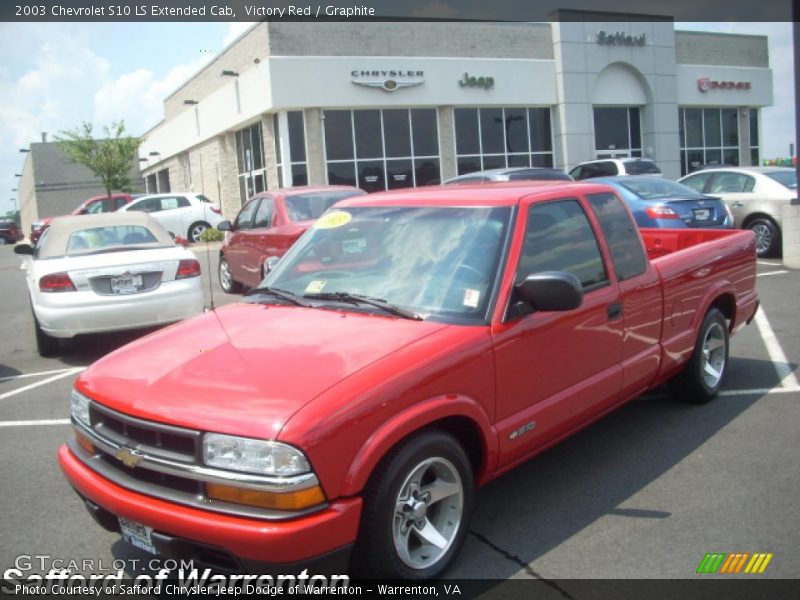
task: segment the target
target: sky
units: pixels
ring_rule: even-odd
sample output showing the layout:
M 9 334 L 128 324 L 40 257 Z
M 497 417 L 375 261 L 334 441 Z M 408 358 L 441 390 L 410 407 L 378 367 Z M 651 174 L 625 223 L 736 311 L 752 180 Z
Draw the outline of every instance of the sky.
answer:
M 0 216 L 14 208 L 18 179 L 14 174 L 21 173 L 26 155 L 18 151 L 41 139 L 41 132 L 47 132 L 49 140 L 63 131 L 75 129 L 85 121 L 93 123 L 96 131 L 102 131 L 102 126 L 123 119 L 131 135 L 141 135 L 163 118 L 163 100 L 252 24 L 244 22 L 225 23 L 0 23 L 0 185 Z M 794 73 L 791 23 L 677 23 L 676 29 L 769 35 L 770 60 L 774 83 L 774 105 L 762 111 L 762 157 L 788 156 L 788 145 L 794 139 Z M 76 198 L 77 206 L 84 198 Z

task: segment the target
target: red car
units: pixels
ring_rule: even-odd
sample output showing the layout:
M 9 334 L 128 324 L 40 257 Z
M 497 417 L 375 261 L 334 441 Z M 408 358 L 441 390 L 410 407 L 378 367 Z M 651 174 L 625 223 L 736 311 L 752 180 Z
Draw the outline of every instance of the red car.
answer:
M 672 379 L 679 398 L 696 403 L 708 402 L 720 391 L 728 362 L 729 338 L 753 318 L 757 308 L 755 238 L 749 230 L 639 229 L 612 187 L 596 183 L 528 182 L 399 190 L 345 200 L 323 215 L 243 302 L 231 304 L 147 336 L 95 362 L 78 376 L 71 398 L 75 437 L 59 449 L 60 468 L 100 524 L 141 548 L 173 558 L 253 573 L 269 562 L 291 573 L 305 563 L 342 573 L 350 567 L 368 577 L 434 578 L 445 571 L 468 535 L 475 489 L 541 452 L 642 393 Z
M 340 200 L 350 197 L 367 194 L 362 189 L 349 186 L 302 186 L 260 193 L 249 200 L 240 211 L 233 223 L 223 222 L 217 228 L 228 233 L 220 251 L 219 264 L 219 278 L 222 289 L 227 293 L 241 292 L 244 287 L 252 288 L 259 284 L 271 267 L 265 264 L 268 260 L 280 258 L 292 245 L 327 209 Z
M 110 196 L 106 195 L 100 195 L 92 197 L 86 200 L 71 213 L 71 215 L 78 215 L 100 213 L 113 212 L 140 195 L 133 195 L 126 193 L 115 193 Z M 57 217 L 45 217 L 31 224 L 31 232 L 30 236 L 31 244 L 35 245 L 42 234 L 49 226 L 52 220 Z
M 24 238 L 23 234 L 15 221 L 7 219 L 0 219 L 0 245 L 15 244 Z

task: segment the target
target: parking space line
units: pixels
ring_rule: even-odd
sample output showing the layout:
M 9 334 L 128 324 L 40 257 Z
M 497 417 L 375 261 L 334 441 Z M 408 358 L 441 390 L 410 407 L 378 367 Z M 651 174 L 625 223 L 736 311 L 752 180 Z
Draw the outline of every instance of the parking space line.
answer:
M 12 376 L 0 377 L 0 383 L 24 378 L 28 378 L 48 375 L 52 375 L 72 371 L 76 368 L 72 368 L 66 368 L 62 369 L 52 370 L 30 373 L 21 374 Z
M 3 400 L 7 398 L 18 394 L 69 376 L 74 375 L 84 370 L 87 367 L 77 367 L 53 376 L 44 380 L 13 390 L 0 395 L 0 400 Z
M 773 261 L 761 260 L 757 260 L 757 264 L 763 265 L 774 266 L 782 266 L 782 261 Z
M 800 386 L 786 387 L 765 388 L 755 389 L 748 389 L 726 390 L 719 391 L 719 396 L 732 396 L 755 395 L 761 395 L 781 393 L 800 393 Z
M 774 271 L 762 273 L 757 274 L 756 277 L 759 277 L 772 275 L 785 274 L 789 273 L 789 271 L 787 270 L 780 270 L 778 271 Z
M 775 334 L 769 323 L 763 308 L 756 311 L 754 320 L 765 345 L 768 353 L 779 379 L 779 385 L 783 387 L 795 388 L 800 387 L 800 384 L 795 376 Z
M 68 425 L 71 423 L 70 419 L 52 419 L 48 420 L 39 420 L 17 421 L 4 421 L 0 422 L 0 427 L 11 427 L 32 426 L 55 425 Z

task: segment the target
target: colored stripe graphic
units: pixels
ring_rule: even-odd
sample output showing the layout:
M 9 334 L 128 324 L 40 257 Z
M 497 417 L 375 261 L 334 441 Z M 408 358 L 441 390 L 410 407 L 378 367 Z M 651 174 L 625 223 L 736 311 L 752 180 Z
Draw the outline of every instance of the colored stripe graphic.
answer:
M 744 571 L 746 573 L 759 574 L 764 573 L 767 566 L 773 557 L 773 553 L 755 553 Z
M 707 553 L 695 572 L 700 573 L 711 574 L 716 573 L 726 556 L 726 553 Z
M 719 572 L 720 574 L 729 573 L 738 573 L 741 569 L 749 556 L 749 553 L 731 553 L 728 557 Z

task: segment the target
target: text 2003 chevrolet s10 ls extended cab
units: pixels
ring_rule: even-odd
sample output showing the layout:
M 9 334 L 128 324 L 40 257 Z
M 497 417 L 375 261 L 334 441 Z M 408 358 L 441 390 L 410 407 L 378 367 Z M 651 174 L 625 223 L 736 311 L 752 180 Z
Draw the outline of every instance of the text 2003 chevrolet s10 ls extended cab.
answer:
M 684 399 L 703 403 L 718 393 L 728 358 L 729 336 L 751 319 L 756 311 L 754 238 L 751 232 L 720 230 L 636 230 L 627 209 L 608 187 L 597 183 L 521 183 L 389 192 L 345 200 L 321 217 L 242 303 L 230 305 L 150 335 L 103 358 L 80 375 L 71 396 L 75 437 L 58 451 L 63 472 L 99 522 L 144 549 L 228 569 L 252 572 L 266 565 L 286 569 L 338 559 L 340 568 L 374 577 L 428 578 L 440 574 L 460 549 L 468 530 L 475 489 L 631 399 L 671 378 Z

